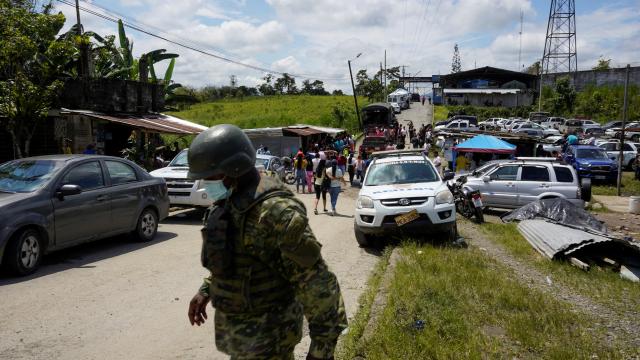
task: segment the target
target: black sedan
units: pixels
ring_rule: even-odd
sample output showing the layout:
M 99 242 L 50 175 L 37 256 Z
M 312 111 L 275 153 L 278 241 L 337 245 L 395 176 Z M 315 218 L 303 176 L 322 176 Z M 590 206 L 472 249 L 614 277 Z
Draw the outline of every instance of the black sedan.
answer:
M 155 237 L 159 221 L 168 216 L 169 202 L 165 179 L 152 177 L 136 164 L 120 158 L 95 155 L 52 155 L 14 160 L 0 165 L 0 262 L 15 274 L 26 275 L 35 272 L 45 253 L 87 242 L 130 232 L 140 241 L 150 241 Z

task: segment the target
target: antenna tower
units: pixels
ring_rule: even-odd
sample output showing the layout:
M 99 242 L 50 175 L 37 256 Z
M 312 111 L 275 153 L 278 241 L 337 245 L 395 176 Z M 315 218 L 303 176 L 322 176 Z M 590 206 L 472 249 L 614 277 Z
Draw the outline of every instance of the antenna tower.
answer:
M 577 71 L 576 32 L 575 0 L 551 0 L 547 31 L 544 52 L 542 60 L 542 74 L 565 72 L 571 73 Z

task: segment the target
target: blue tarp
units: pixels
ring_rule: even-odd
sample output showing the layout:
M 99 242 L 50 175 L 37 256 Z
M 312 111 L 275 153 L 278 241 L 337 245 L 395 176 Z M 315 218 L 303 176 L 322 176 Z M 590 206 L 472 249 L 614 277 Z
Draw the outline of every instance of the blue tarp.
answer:
M 516 146 L 498 138 L 490 135 L 478 135 L 463 142 L 454 147 L 453 150 L 459 152 L 470 152 L 493 153 L 514 153 L 516 150 Z

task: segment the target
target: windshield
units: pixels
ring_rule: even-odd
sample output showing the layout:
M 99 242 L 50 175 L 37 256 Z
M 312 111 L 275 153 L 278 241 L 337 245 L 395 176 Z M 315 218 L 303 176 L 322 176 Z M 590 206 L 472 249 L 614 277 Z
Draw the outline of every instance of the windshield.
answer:
M 397 162 L 374 164 L 368 171 L 365 186 L 375 186 L 395 184 L 405 184 L 429 182 L 433 182 L 439 180 L 433 167 L 429 164 L 422 161 L 403 161 Z
M 270 169 L 268 168 L 269 160 L 270 159 L 260 158 L 256 158 L 255 162 L 255 166 L 263 166 L 265 170 Z
M 54 174 L 60 170 L 63 166 L 62 162 L 50 160 L 16 160 L 0 165 L 0 191 L 13 193 L 18 192 L 32 192 L 47 184 Z
M 171 167 L 188 167 L 188 152 L 186 149 L 182 151 L 169 163 L 170 168 Z
M 607 154 L 601 149 L 578 149 L 577 152 L 577 158 L 590 159 L 608 159 Z

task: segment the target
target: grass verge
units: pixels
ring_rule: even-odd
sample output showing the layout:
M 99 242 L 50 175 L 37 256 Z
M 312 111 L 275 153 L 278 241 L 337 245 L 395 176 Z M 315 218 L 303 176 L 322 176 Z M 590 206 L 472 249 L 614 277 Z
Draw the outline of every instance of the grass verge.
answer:
M 357 354 L 362 352 L 363 350 L 359 343 L 359 341 L 363 334 L 369 319 L 373 302 L 378 291 L 388 264 L 392 249 L 391 247 L 387 247 L 372 272 L 366 284 L 366 289 L 359 298 L 359 310 L 349 323 L 349 331 L 340 341 L 337 351 L 336 358 L 341 359 L 353 359 Z
M 434 120 L 435 122 L 445 120 L 448 118 L 448 112 L 449 112 L 446 106 L 440 105 L 435 105 L 434 107 L 435 111 L 434 116 Z
M 636 196 L 640 195 L 640 181 L 634 179 L 634 172 L 622 172 L 622 185 L 621 192 L 623 196 Z M 602 195 L 617 196 L 617 187 L 614 185 L 592 185 L 592 193 L 595 195 Z
M 545 272 L 555 281 L 579 293 L 620 313 L 628 311 L 640 312 L 640 286 L 620 278 L 619 274 L 609 269 L 605 269 L 595 266 L 588 272 L 582 271 L 566 262 L 552 261 L 541 255 L 531 246 L 517 229 L 516 224 L 498 224 L 486 223 L 479 227 L 485 235 L 505 248 L 515 257 L 528 263 Z
M 567 304 L 518 282 L 505 266 L 487 258 L 480 250 L 471 248 L 466 250 L 425 246 L 407 245 L 403 250 L 403 258 L 397 265 L 389 293 L 389 299 L 373 336 L 363 345 L 367 359 L 371 359 L 490 358 L 543 358 L 547 359 L 628 358 L 630 352 L 638 350 L 627 349 L 605 339 L 604 330 L 591 327 L 592 323 L 586 315 L 572 313 Z

